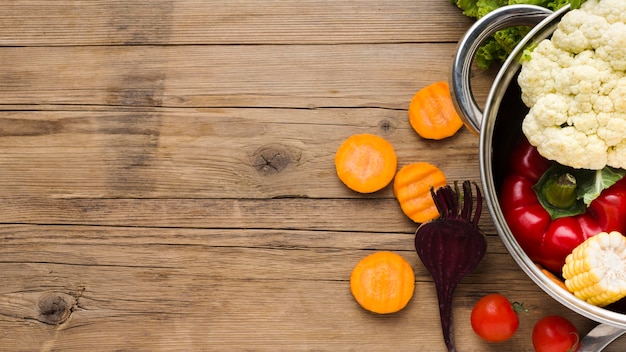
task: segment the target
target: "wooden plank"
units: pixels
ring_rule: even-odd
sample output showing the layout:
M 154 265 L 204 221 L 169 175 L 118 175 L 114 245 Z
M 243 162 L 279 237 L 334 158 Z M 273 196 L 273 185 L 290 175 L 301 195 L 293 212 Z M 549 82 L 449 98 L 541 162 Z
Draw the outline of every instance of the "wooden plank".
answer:
M 0 62 L 12 63 L 0 66 L 0 103 L 11 106 L 19 105 L 32 106 L 61 105 L 65 108 L 75 109 L 81 106 L 145 107 L 217 107 L 304 108 L 309 109 L 335 107 L 406 109 L 413 94 L 419 89 L 433 82 L 448 79 L 450 66 L 442 65 L 442 61 L 450 61 L 455 51 L 455 44 L 424 44 L 338 45 L 287 45 L 187 46 L 60 47 L 7 47 L 0 49 Z M 494 73 L 478 71 L 474 86 L 477 99 L 484 101 Z
M 367 197 L 350 191 L 336 177 L 333 160 L 335 151 L 344 139 L 355 133 L 373 133 L 383 135 L 395 146 L 401 166 L 413 162 L 424 161 L 436 164 L 453 180 L 469 179 L 478 182 L 477 137 L 465 130 L 453 138 L 442 141 L 423 140 L 411 129 L 406 110 L 370 109 L 233 109 L 185 110 L 167 109 L 144 112 L 32 111 L 0 112 L 0 165 L 0 176 L 4 186 L 0 191 L 1 197 L 104 198 L 267 198 L 287 197 L 344 198 Z M 392 197 L 390 187 L 369 197 Z
M 13 197 L 3 199 L 0 208 L 0 224 L 48 224 L 63 225 L 126 226 L 155 228 L 268 229 L 290 229 L 319 231 L 315 237 L 323 237 L 332 242 L 334 236 L 338 236 L 342 233 L 355 234 L 374 231 L 380 233 L 413 234 L 418 226 L 402 213 L 395 199 L 354 198 L 350 199 L 278 198 L 262 202 L 258 199 L 130 199 L 126 198 L 106 199 L 76 198 L 70 199 Z M 489 214 L 485 211 L 480 222 L 480 227 L 488 234 L 495 234 L 496 230 Z M 326 230 L 334 233 L 325 234 Z
M 403 0 L 367 0 L 355 2 L 341 2 L 329 0 L 291 0 L 271 1 L 213 0 L 209 1 L 189 0 L 155 0 L 148 2 L 136 0 L 115 0 L 80 2 L 66 0 L 53 2 L 45 1 L 10 1 L 3 4 L 0 14 L 0 46 L 115 45 L 134 45 L 227 44 L 280 44 L 377 43 L 456 42 L 472 21 L 461 14 L 460 10 L 447 1 L 430 2 Z
M 431 280 L 411 248 L 411 236 L 403 234 L 336 234 L 331 242 L 313 232 L 233 230 L 112 228 L 71 226 L 3 226 L 0 230 L 0 279 L 4 283 L 0 297 L 0 329 L 12 333 L 3 337 L 3 347 L 13 351 L 42 350 L 75 350 L 94 349 L 109 351 L 122 349 L 159 350 L 175 348 L 209 350 L 308 350 L 312 348 L 324 350 L 402 350 L 428 346 L 435 350 L 443 350 L 439 330 L 436 297 Z M 413 264 L 416 274 L 416 294 L 407 308 L 398 314 L 383 317 L 369 314 L 359 308 L 350 295 L 348 287 L 349 272 L 359 259 L 372 251 L 382 249 L 398 251 Z M 541 314 L 554 313 L 565 315 L 583 329 L 589 329 L 593 324 L 557 305 L 528 280 L 507 254 L 489 253 L 476 271 L 460 284 L 455 301 L 455 326 L 466 326 L 472 304 L 485 292 L 485 287 L 515 297 L 522 297 L 533 310 L 521 320 L 523 328 L 528 329 Z M 457 343 L 466 350 L 489 350 L 497 347 L 486 344 L 466 329 L 457 329 Z M 517 336 L 496 348 L 530 349 L 529 336 Z M 62 320 L 55 323 L 53 314 L 68 309 Z M 41 315 L 50 302 L 57 302 L 56 309 Z M 420 331 L 433 331 L 430 335 L 416 334 Z M 398 336 L 389 341 L 384 336 Z

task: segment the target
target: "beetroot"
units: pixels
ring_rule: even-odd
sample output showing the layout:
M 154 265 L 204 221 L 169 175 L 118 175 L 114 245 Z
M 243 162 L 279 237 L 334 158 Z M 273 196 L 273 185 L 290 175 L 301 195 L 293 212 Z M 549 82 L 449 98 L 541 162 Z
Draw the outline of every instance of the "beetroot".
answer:
M 476 267 L 485 255 L 487 247 L 486 239 L 478 227 L 478 223 L 482 208 L 482 196 L 479 187 L 474 184 L 477 193 L 475 214 L 472 214 L 473 208 L 472 188 L 470 181 L 465 181 L 462 186 L 463 194 L 461 195 L 456 182 L 454 190 L 449 185 L 439 188 L 436 192 L 431 188 L 431 194 L 441 217 L 423 224 L 417 229 L 415 239 L 415 246 L 417 253 L 423 264 L 431 275 L 435 284 L 438 298 L 441 323 L 444 340 L 449 352 L 456 351 L 452 326 L 452 302 L 453 294 L 460 281 Z

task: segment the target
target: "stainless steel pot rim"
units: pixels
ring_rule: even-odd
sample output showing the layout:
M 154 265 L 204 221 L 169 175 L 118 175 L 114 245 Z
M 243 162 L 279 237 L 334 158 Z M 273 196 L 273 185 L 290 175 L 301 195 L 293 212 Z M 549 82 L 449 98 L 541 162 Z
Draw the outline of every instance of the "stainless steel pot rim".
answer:
M 550 36 L 558 24 L 563 15 L 569 11 L 569 5 L 547 16 L 535 26 L 510 55 L 496 76 L 487 98 L 480 123 L 473 123 L 479 127 L 479 158 L 481 183 L 485 194 L 485 201 L 495 224 L 498 233 L 509 252 L 520 267 L 537 285 L 553 298 L 568 308 L 592 320 L 626 330 L 626 315 L 603 308 L 592 305 L 577 298 L 572 294 L 558 285 L 544 274 L 540 270 L 526 255 L 513 236 L 506 222 L 500 209 L 493 172 L 493 141 L 496 118 L 504 93 L 519 69 L 520 65 L 519 61 L 525 47 L 533 42 L 537 42 Z M 466 106 L 465 110 L 473 110 Z M 453 75 L 457 73 L 453 68 Z M 461 105 L 466 103 L 455 102 Z

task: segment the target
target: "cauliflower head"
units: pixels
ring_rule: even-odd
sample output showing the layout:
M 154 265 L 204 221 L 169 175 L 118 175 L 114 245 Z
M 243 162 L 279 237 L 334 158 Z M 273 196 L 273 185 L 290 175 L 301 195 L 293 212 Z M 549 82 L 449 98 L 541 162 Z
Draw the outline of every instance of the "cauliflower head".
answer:
M 523 62 L 518 81 L 522 91 L 522 100 L 530 108 L 522 124 L 522 130 L 530 143 L 537 147 L 540 154 L 547 158 L 571 167 L 597 170 L 607 166 L 626 169 L 626 0 L 586 0 L 579 9 L 569 11 L 562 19 L 551 38 L 541 41 L 530 54 L 530 59 Z

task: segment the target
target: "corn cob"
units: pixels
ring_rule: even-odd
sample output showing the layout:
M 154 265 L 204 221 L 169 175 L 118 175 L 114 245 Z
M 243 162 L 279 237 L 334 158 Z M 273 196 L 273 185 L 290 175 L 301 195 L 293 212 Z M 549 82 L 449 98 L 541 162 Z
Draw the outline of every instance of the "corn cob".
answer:
M 566 287 L 577 297 L 591 304 L 602 307 L 617 301 L 626 296 L 626 238 L 621 233 L 614 231 L 609 233 L 602 232 L 588 239 L 576 248 L 566 259 L 562 274 L 565 280 Z

